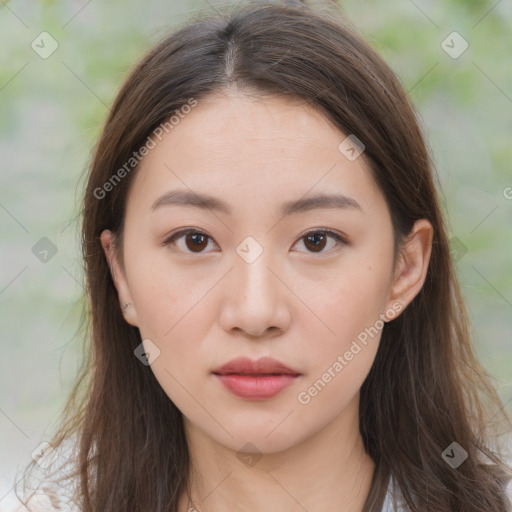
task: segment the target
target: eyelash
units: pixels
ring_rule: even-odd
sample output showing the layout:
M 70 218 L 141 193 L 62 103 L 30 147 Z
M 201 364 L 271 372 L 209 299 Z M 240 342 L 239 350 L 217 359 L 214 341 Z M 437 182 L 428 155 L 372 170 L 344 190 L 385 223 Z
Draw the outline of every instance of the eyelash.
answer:
M 177 232 L 172 235 L 165 240 L 162 244 L 164 246 L 168 246 L 177 240 L 189 234 L 195 234 L 202 235 L 210 240 L 214 240 L 206 234 L 196 229 L 189 228 Z M 324 234 L 330 237 L 335 239 L 339 244 L 343 245 L 347 245 L 347 242 L 344 237 L 339 234 L 338 233 L 328 229 L 316 229 L 306 233 L 306 234 L 299 238 L 299 240 L 302 240 L 309 236 L 314 235 L 319 233 Z M 321 251 L 317 253 L 311 251 L 307 251 L 311 254 L 325 254 L 325 251 Z M 188 252 L 185 254 L 201 254 L 205 251 L 196 253 L 192 252 Z

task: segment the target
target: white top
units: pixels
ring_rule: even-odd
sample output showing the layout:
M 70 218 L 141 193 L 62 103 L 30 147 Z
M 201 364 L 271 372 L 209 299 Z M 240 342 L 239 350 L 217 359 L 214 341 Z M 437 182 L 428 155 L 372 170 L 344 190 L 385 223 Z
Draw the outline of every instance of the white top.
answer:
M 405 504 L 400 498 L 400 494 L 401 493 L 397 492 L 398 498 L 397 497 L 398 504 L 394 508 L 392 499 L 391 490 L 393 484 L 393 480 L 391 480 L 388 489 L 383 505 L 381 512 L 409 512 L 409 508 Z M 510 501 L 510 506 L 512 506 L 512 479 L 510 479 L 506 488 L 506 492 L 508 497 Z M 512 508 L 510 508 L 505 512 L 512 512 Z
M 30 512 L 80 512 L 80 510 L 66 498 L 65 493 L 54 484 L 49 483 L 42 485 L 29 501 L 30 508 Z M 381 512 L 408 512 L 408 509 L 399 498 L 397 507 L 393 506 L 392 496 L 391 492 L 393 483 L 391 479 Z M 9 509 L 5 508 L 0 504 L 0 512 L 28 512 L 27 508 L 21 504 Z M 512 480 L 508 480 L 507 493 L 512 504 Z M 512 512 L 511 508 L 509 512 Z

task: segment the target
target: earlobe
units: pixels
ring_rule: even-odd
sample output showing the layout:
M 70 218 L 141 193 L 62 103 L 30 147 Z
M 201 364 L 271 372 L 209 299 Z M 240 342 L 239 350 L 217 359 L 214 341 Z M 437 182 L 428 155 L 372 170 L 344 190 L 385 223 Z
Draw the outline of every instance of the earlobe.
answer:
M 433 228 L 429 221 L 425 219 L 421 219 L 416 221 L 410 234 L 404 242 L 401 252 L 398 257 L 393 282 L 391 288 L 389 299 L 389 308 L 392 304 L 397 302 L 401 304 L 401 310 L 402 312 L 420 291 L 425 281 L 429 264 L 432 246 L 433 234 Z
M 104 230 L 100 236 L 101 242 L 110 271 L 113 282 L 117 292 L 120 305 L 120 309 L 126 321 L 131 325 L 138 327 L 137 315 L 133 303 L 125 274 L 118 260 L 115 247 L 115 235 L 109 230 Z

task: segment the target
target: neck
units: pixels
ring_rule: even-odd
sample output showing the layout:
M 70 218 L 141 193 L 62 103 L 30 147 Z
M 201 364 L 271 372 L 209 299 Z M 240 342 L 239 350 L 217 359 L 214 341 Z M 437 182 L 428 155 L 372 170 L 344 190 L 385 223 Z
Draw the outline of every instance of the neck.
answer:
M 186 493 L 180 497 L 178 508 L 179 512 L 223 512 L 227 510 L 235 512 L 264 510 L 268 512 L 295 512 L 333 510 L 348 512 L 361 512 L 371 485 L 375 464 L 365 451 L 358 424 L 358 396 L 343 410 L 343 412 L 323 429 L 294 446 L 278 452 L 258 454 L 251 459 L 219 444 L 184 418 L 191 462 L 190 483 L 190 501 Z

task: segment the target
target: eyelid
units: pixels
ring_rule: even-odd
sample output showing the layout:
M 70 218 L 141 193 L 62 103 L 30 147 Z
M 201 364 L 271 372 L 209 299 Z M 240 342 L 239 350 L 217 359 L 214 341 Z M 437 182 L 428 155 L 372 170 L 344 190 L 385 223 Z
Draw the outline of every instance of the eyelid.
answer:
M 306 236 L 311 234 L 320 233 L 325 234 L 334 238 L 340 242 L 348 245 L 348 237 L 345 235 L 337 231 L 335 231 L 329 228 L 313 228 L 308 230 L 297 239 L 300 240 Z
M 315 233 L 320 233 L 332 238 L 337 242 L 337 246 L 327 251 L 321 251 L 317 253 L 310 251 L 305 252 L 310 256 L 318 255 L 321 256 L 326 256 L 336 249 L 339 249 L 339 245 L 348 245 L 347 237 L 338 232 L 328 228 L 313 228 L 306 231 L 306 232 L 299 236 L 297 240 L 292 247 L 301 241 L 307 236 L 317 234 Z
M 308 235 L 319 233 L 324 234 L 333 238 L 339 243 L 343 245 L 348 245 L 347 237 L 338 232 L 328 228 L 313 228 L 308 230 L 298 237 L 297 241 L 292 245 L 294 246 Z M 197 228 L 184 228 L 172 234 L 163 241 L 161 245 L 165 246 L 169 245 L 176 240 L 188 234 L 199 234 L 205 236 L 214 242 L 213 238 L 203 231 Z M 321 252 L 317 253 L 311 252 L 308 254 L 326 254 L 331 251 Z M 206 252 L 195 253 L 191 252 L 185 254 L 202 254 Z
M 213 238 L 203 231 L 199 229 L 195 228 L 184 228 L 172 234 L 163 241 L 161 245 L 165 246 L 169 245 L 176 240 L 188 234 L 199 234 L 205 236 L 209 239 L 213 241 Z M 192 252 L 189 254 L 194 254 Z M 202 253 L 195 253 L 200 254 Z

